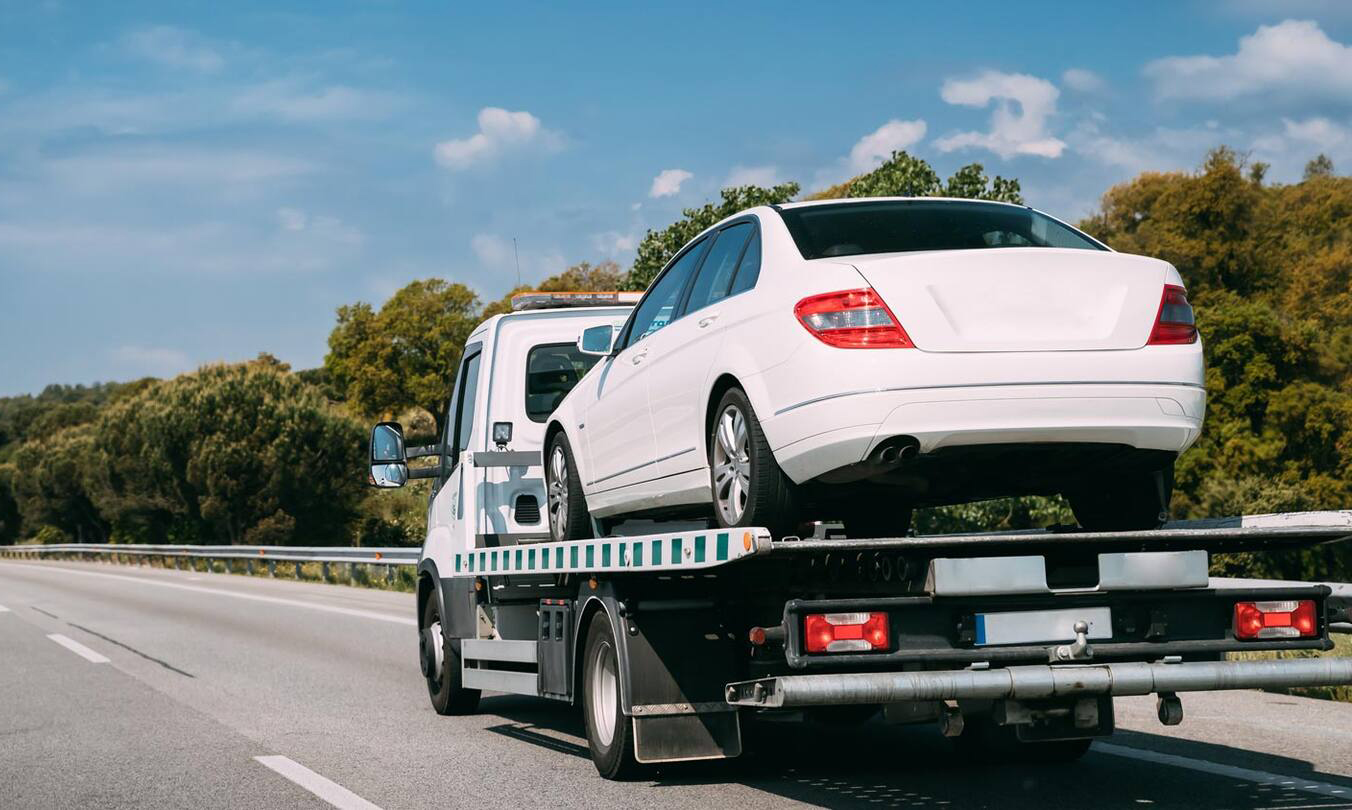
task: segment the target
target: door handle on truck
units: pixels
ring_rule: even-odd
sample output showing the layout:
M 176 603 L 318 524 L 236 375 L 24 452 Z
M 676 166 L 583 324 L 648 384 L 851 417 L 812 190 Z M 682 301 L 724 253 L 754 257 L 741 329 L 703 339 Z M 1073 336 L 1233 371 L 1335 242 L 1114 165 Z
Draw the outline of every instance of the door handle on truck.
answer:
M 701 318 L 698 322 L 698 328 L 706 328 L 716 321 L 719 316 L 719 313 L 712 313 Z

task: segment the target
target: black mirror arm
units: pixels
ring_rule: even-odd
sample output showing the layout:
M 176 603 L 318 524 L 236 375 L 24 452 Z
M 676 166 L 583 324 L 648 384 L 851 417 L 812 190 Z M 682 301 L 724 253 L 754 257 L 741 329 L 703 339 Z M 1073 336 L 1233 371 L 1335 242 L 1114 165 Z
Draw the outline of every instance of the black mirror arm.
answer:
M 438 466 L 411 468 L 408 469 L 408 477 L 410 480 L 436 478 L 440 477 L 442 472 L 439 465 Z
M 444 450 L 444 446 L 440 444 L 430 445 L 408 447 L 406 450 L 406 459 L 413 459 L 441 455 Z

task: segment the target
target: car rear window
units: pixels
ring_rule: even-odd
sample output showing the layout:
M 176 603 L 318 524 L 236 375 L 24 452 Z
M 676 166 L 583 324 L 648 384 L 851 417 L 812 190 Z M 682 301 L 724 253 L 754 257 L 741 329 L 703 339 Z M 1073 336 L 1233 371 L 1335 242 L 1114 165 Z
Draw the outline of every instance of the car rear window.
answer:
M 526 367 L 526 411 L 529 418 L 536 422 L 545 422 L 563 399 L 600 358 L 596 355 L 587 355 L 580 352 L 574 343 L 560 343 L 539 345 L 529 350 Z
M 1050 247 L 1095 250 L 1106 249 L 1087 236 L 1043 214 L 1027 208 L 997 203 L 917 200 L 828 204 L 779 210 L 801 254 L 806 259 L 867 254 L 1008 247 Z

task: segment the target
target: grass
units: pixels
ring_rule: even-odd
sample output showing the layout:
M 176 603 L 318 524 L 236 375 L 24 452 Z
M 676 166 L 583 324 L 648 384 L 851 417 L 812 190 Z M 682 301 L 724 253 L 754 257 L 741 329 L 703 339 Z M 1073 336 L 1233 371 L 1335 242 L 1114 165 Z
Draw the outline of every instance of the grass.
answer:
M 1236 653 L 1229 654 L 1231 659 L 1251 659 L 1300 658 L 1331 656 L 1352 657 L 1352 635 L 1344 634 L 1336 634 L 1332 636 L 1336 647 L 1329 652 L 1307 651 Z M 1339 686 L 1306 687 L 1266 690 L 1285 694 L 1348 702 L 1352 702 L 1352 684 Z
M 301 581 L 320 582 L 412 593 L 416 587 L 416 572 L 411 565 L 390 566 L 344 563 L 329 563 L 329 578 L 324 578 L 323 565 L 317 562 L 303 562 L 297 567 L 293 562 L 275 562 L 275 577 L 270 573 L 266 559 L 255 561 L 251 573 L 245 560 L 210 560 L 199 558 L 168 558 L 127 556 L 126 560 L 115 560 L 106 556 L 76 555 L 76 559 L 118 563 L 141 564 L 156 568 L 190 570 L 198 572 L 225 573 Z

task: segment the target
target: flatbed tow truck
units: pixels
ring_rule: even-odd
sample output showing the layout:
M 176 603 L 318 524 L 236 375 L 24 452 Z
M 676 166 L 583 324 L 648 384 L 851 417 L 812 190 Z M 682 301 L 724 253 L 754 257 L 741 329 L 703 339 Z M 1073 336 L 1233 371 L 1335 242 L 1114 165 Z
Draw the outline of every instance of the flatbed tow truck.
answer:
M 880 713 L 893 723 L 934 723 L 973 756 L 1039 761 L 1071 761 L 1114 728 L 1113 697 L 1156 694 L 1160 721 L 1171 726 L 1183 720 L 1182 692 L 1352 684 L 1352 659 L 1328 657 L 1227 660 L 1235 652 L 1330 650 L 1330 632 L 1352 632 L 1352 593 L 1323 584 L 1226 582 L 1208 577 L 1211 553 L 1292 550 L 1352 539 L 1352 510 L 1171 523 L 1152 531 L 1089 533 L 1063 526 L 1047 530 L 860 539 L 839 536 L 822 524 L 811 537 L 772 537 L 767 530 L 649 524 L 617 527 L 627 534 L 554 543 L 541 528 L 543 421 L 530 418 L 532 364 L 542 348 L 567 346 L 585 327 L 624 318 L 623 301 L 592 295 L 584 307 L 530 307 L 488 320 L 470 337 L 442 443 L 405 449 L 398 425 L 383 422 L 372 431 L 371 481 L 393 487 L 411 478 L 434 478 L 428 535 L 418 568 L 419 661 L 434 708 L 443 714 L 472 713 L 485 689 L 581 704 L 592 758 L 605 778 L 626 778 L 653 764 L 737 757 L 743 752 L 741 724 L 752 713 L 795 712 L 826 722 L 862 722 Z M 435 459 L 431 467 L 407 466 L 419 456 Z

